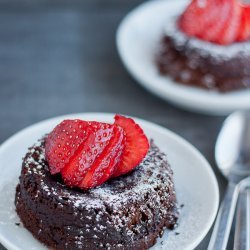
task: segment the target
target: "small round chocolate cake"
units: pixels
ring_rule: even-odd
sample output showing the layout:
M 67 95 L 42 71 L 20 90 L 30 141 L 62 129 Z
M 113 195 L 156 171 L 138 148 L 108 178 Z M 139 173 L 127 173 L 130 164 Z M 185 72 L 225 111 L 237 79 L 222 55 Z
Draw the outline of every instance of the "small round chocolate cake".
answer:
M 161 235 L 165 228 L 174 228 L 178 217 L 176 198 L 173 181 L 173 173 L 164 154 L 151 142 L 150 150 L 141 164 L 133 171 L 126 175 L 112 179 L 100 186 L 86 191 L 71 188 L 65 185 L 61 179 L 60 175 L 51 175 L 45 158 L 44 139 L 30 148 L 23 161 L 20 182 L 16 189 L 16 210 L 26 228 L 39 240 L 49 247 L 55 249 L 145 249 L 155 244 L 157 237 Z
M 195 86 L 211 90 L 226 92 L 241 89 L 245 89 L 250 87 L 250 41 L 237 42 L 227 45 L 222 45 L 209 42 L 193 37 L 187 35 L 178 28 L 178 19 L 181 13 L 174 13 L 170 15 L 166 23 L 160 51 L 157 55 L 157 65 L 160 73 L 164 75 L 168 75 L 178 83 L 180 83 L 191 86 Z

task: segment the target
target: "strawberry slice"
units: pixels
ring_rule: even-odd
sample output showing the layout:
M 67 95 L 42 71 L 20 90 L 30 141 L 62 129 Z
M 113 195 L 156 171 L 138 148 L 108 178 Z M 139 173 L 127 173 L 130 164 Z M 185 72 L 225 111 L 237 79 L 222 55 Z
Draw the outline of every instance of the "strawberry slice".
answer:
M 223 31 L 227 24 L 227 22 L 230 18 L 230 13 L 232 10 L 232 0 L 219 0 L 214 6 L 213 10 L 209 10 L 214 13 L 214 19 L 206 26 L 204 26 L 199 37 L 200 38 L 207 41 L 213 42 L 217 42 L 219 38 L 219 36 Z
M 218 16 L 220 16 L 221 12 L 220 8 L 218 8 L 218 5 L 220 5 L 224 3 L 224 0 L 208 0 L 210 1 L 206 1 L 206 7 L 204 7 L 203 15 L 201 18 L 203 19 L 201 20 L 204 27 L 209 27 L 214 24 L 218 20 Z M 204 29 L 201 29 L 200 35 L 204 33 Z M 199 26 L 201 25 L 196 25 Z
M 73 156 L 75 152 L 82 143 L 87 139 L 89 132 L 89 127 L 87 122 L 80 120 L 65 120 L 57 125 L 53 130 L 47 137 L 45 143 L 45 154 L 50 170 L 51 174 L 55 174 L 60 172 L 69 161 L 69 159 Z
M 212 42 L 223 45 L 229 44 L 234 42 L 239 41 L 247 40 L 250 36 L 250 5 L 244 5 L 238 0 L 193 0 L 188 6 L 184 12 L 181 16 L 179 20 L 179 25 L 180 29 L 184 31 L 187 35 L 196 37 L 206 41 Z
M 208 1 L 203 1 L 203 4 L 200 4 L 201 1 L 197 0 L 193 0 L 188 6 L 187 8 L 180 18 L 179 23 L 180 28 L 186 33 L 191 36 L 197 36 L 203 28 L 203 21 L 204 13 L 206 10 L 206 6 L 207 8 Z M 199 25 L 196 24 L 199 23 Z
M 228 18 L 226 22 L 226 24 L 222 32 L 221 33 L 215 41 L 216 42 L 223 45 L 229 44 L 235 41 L 238 35 L 238 30 L 240 29 L 241 19 L 242 9 L 239 3 L 235 0 L 228 1 L 229 4 L 230 2 L 230 10 Z
M 87 138 L 84 142 L 75 152 L 73 156 L 68 163 L 64 167 L 61 171 L 61 174 L 66 184 L 70 186 L 79 186 L 79 184 L 92 166 L 95 161 L 104 150 L 108 144 L 112 136 L 114 126 L 110 124 L 93 122 L 89 122 L 88 124 L 90 128 L 90 132 Z
M 149 147 L 149 142 L 142 129 L 138 124 L 136 124 L 134 120 L 120 115 L 116 115 L 115 118 L 115 123 L 123 129 L 125 133 L 126 138 L 124 150 L 119 163 L 118 164 L 116 169 L 113 175 L 113 177 L 119 176 L 123 174 L 127 173 L 135 168 L 143 159 L 146 155 L 148 151 Z
M 124 133 L 123 129 L 118 126 L 114 125 L 113 131 L 113 135 L 108 144 L 103 151 L 95 161 L 93 165 L 91 167 L 87 172 L 81 183 L 77 186 L 83 189 L 86 189 L 94 187 L 102 184 L 108 179 L 111 177 L 114 171 L 117 164 L 120 160 L 124 147 Z
M 241 22 L 239 32 L 237 39 L 237 41 L 244 41 L 250 38 L 250 6 L 244 6 L 242 7 L 242 11 Z

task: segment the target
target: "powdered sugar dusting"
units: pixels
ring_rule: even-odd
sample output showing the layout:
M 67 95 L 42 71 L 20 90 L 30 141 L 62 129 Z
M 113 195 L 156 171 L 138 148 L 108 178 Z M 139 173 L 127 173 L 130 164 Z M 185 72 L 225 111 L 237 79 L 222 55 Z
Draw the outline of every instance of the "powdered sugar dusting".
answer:
M 79 208 L 83 205 L 87 208 L 91 209 L 93 208 L 97 208 L 102 206 L 102 202 L 99 202 L 100 196 L 102 200 L 118 208 L 122 205 L 129 200 L 137 199 L 137 195 L 143 196 L 143 193 L 147 193 L 149 190 L 152 191 L 157 187 L 162 184 L 162 180 L 158 178 L 159 174 L 158 169 L 162 166 L 163 162 L 167 162 L 166 155 L 163 154 L 159 157 L 157 162 L 153 162 L 147 159 L 152 157 L 155 153 L 150 151 L 142 164 L 138 166 L 138 170 L 143 168 L 143 171 L 148 173 L 148 177 L 147 181 L 131 187 L 131 189 L 126 189 L 122 192 L 118 192 L 114 189 L 121 189 L 121 190 L 125 188 L 125 184 L 118 180 L 114 180 L 115 188 L 112 188 L 109 184 L 105 184 L 100 187 L 95 188 L 90 190 L 89 192 L 94 199 L 89 200 L 86 205 L 86 196 L 82 196 L 81 193 L 72 194 L 71 190 L 67 188 L 63 190 L 63 195 L 56 192 L 55 188 L 47 185 L 41 180 L 41 187 L 48 195 L 52 194 L 57 195 L 59 199 L 68 198 L 68 201 L 72 203 L 75 208 Z M 24 167 L 28 170 L 27 174 L 37 175 L 40 176 L 45 177 L 45 172 L 49 170 L 45 162 L 45 152 L 44 147 L 40 147 L 37 143 L 31 148 L 25 161 L 25 165 Z M 172 175 L 170 168 L 165 168 L 163 174 L 166 179 L 167 185 L 172 185 L 171 179 Z M 140 180 L 142 174 L 139 170 L 134 173 L 134 179 Z M 63 184 L 59 183 L 59 185 L 64 186 Z M 35 148 L 39 147 L 39 149 L 39 150 Z M 131 196 L 132 192 L 134 195 Z

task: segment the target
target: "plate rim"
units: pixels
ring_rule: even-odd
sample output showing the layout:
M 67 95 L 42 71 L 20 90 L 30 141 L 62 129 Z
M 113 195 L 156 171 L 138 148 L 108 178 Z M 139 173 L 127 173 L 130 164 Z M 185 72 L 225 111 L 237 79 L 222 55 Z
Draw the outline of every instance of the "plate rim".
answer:
M 215 202 L 211 206 L 211 213 L 209 221 L 200 234 L 190 245 L 187 249 L 193 249 L 204 239 L 208 232 L 211 228 L 216 216 L 218 210 L 219 204 L 219 187 L 217 179 L 213 170 L 209 163 L 199 150 L 184 138 L 165 127 L 157 124 L 137 117 L 126 115 L 134 119 L 139 123 L 143 123 L 147 126 L 151 127 L 160 132 L 165 134 L 178 142 L 178 144 L 181 144 L 190 151 L 203 163 L 201 167 L 205 168 L 210 180 L 213 184 L 215 198 Z M 115 113 L 97 112 L 84 112 L 82 113 L 77 113 L 67 114 L 49 118 L 35 123 L 26 127 L 15 133 L 3 142 L 0 146 L 0 156 L 3 150 L 10 145 L 16 140 L 24 134 L 30 130 L 37 128 L 47 123 L 52 123 L 56 121 L 56 120 L 71 119 L 84 116 L 89 117 L 101 117 L 100 120 L 110 120 L 114 117 Z M 21 248 L 15 246 L 0 233 L 0 243 L 8 249 L 16 250 Z
M 153 6 L 161 4 L 165 5 L 168 4 L 174 5 L 178 2 L 183 2 L 183 4 L 188 0 L 178 0 L 174 1 L 166 0 L 151 0 L 143 3 L 139 5 L 133 9 L 123 18 L 118 27 L 116 33 L 116 47 L 120 58 L 122 62 L 126 69 L 129 73 L 136 81 L 139 84 L 145 89 L 150 92 L 164 100 L 171 103 L 180 108 L 194 112 L 202 114 L 217 115 L 224 115 L 228 114 L 237 109 L 250 109 L 250 103 L 240 102 L 240 96 L 238 97 L 232 96 L 235 92 L 231 92 L 222 94 L 214 92 L 216 96 L 211 97 L 209 91 L 194 87 L 190 86 L 186 86 L 177 83 L 168 76 L 161 76 L 167 80 L 166 84 L 159 83 L 158 79 L 154 77 L 151 80 L 146 77 L 143 77 L 142 74 L 138 73 L 138 70 L 133 68 L 127 58 L 123 43 L 123 37 L 130 22 L 134 17 Z M 201 98 L 197 98 L 199 96 L 199 92 L 206 96 L 210 100 L 208 101 Z M 174 83 L 173 87 L 168 87 L 169 83 Z M 195 94 L 197 99 L 192 98 Z M 234 101 L 232 105 L 232 97 Z M 250 88 L 249 91 L 249 95 L 250 97 Z M 237 98 L 239 101 L 236 101 Z

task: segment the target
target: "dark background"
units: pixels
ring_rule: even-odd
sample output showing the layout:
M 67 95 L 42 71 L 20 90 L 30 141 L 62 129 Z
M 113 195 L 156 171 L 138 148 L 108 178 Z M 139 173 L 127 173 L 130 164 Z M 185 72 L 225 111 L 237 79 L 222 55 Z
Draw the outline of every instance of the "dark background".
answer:
M 213 167 L 218 178 L 222 195 L 226 182 L 215 167 L 214 156 L 214 144 L 224 117 L 216 117 L 194 114 L 180 110 L 150 94 L 138 85 L 129 75 L 124 68 L 118 56 L 115 43 L 115 36 L 118 25 L 124 16 L 131 10 L 143 1 L 139 0 L 68 0 L 32 0 L 28 1 L 12 0 L 0 1 L 0 143 L 19 130 L 27 126 L 44 119 L 64 114 L 82 112 L 103 112 L 122 113 L 142 118 L 166 127 L 185 138 L 201 151 Z M 206 249 L 210 238 L 209 233 L 197 249 Z M 0 250 L 4 249 L 0 244 Z

